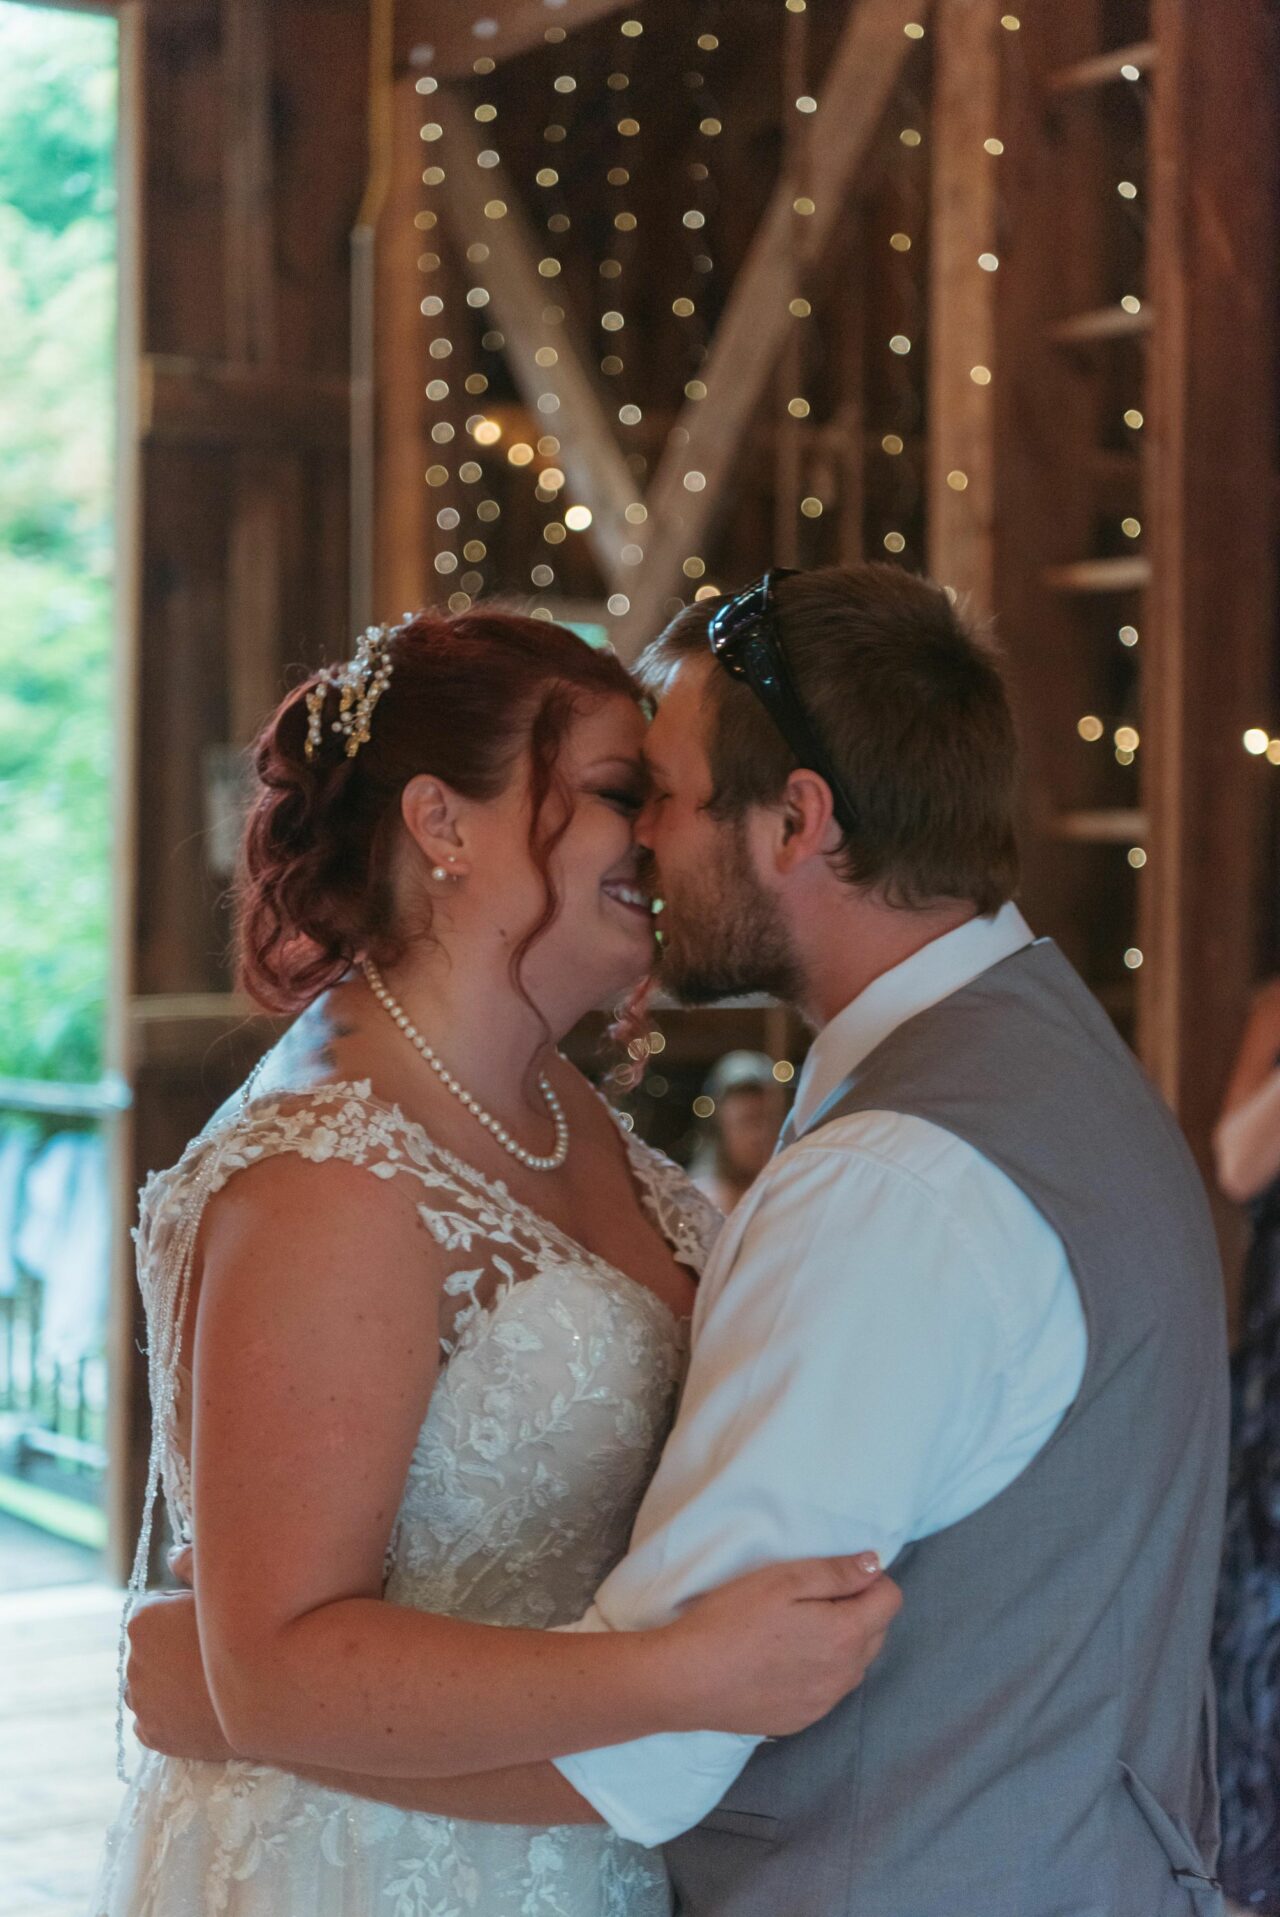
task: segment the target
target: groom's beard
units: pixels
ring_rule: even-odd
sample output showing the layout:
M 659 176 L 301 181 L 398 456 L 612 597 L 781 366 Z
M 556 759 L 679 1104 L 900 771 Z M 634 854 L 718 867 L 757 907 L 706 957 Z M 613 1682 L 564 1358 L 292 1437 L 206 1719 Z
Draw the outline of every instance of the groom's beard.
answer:
M 658 977 L 663 986 L 688 1005 L 762 991 L 792 1002 L 800 996 L 800 967 L 778 904 L 759 882 L 751 866 L 744 823 L 738 820 L 722 828 L 716 860 L 696 877 L 676 879 L 659 872 L 656 886 L 665 903 L 659 922 L 663 942 Z

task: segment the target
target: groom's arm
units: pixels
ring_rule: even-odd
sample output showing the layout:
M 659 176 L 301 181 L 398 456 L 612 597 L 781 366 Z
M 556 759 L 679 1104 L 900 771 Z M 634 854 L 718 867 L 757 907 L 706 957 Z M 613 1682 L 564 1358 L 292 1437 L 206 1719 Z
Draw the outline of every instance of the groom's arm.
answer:
M 795 1146 L 773 1164 L 727 1226 L 702 1285 L 690 1372 L 677 1422 L 636 1522 L 629 1553 L 603 1585 L 580 1630 L 632 1630 L 673 1617 L 689 1596 L 761 1563 L 835 1550 L 874 1549 L 888 1567 L 905 1543 L 968 1514 L 1016 1474 L 1019 1443 L 1027 1462 L 1074 1395 L 1084 1365 L 1083 1321 L 1059 1242 L 1027 1204 L 1024 1235 L 1005 1245 L 982 1212 L 996 1170 L 978 1159 L 972 1207 L 958 1209 L 916 1172 L 942 1135 L 919 1122 L 874 1114 L 830 1128 L 828 1143 Z M 621 1834 L 648 1844 L 669 1840 L 713 1810 L 742 1770 L 758 1740 L 714 1733 L 654 1737 L 556 1760 L 556 1768 Z M 1011 1288 L 1025 1296 L 1021 1317 L 993 1272 L 993 1259 L 1026 1250 Z M 1030 1408 L 1010 1398 L 1030 1381 Z

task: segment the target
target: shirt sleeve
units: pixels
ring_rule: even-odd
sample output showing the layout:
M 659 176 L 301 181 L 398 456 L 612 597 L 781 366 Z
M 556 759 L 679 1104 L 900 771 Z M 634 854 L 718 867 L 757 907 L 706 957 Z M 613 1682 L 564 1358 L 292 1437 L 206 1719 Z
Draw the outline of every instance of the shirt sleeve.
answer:
M 958 1212 L 900 1164 L 842 1142 L 840 1149 L 800 1144 L 776 1160 L 731 1220 L 703 1281 L 695 1319 L 692 1360 L 679 1417 L 638 1514 L 628 1554 L 607 1578 L 579 1629 L 630 1630 L 666 1623 L 693 1597 L 755 1567 L 802 1557 L 875 1550 L 888 1566 L 906 1541 L 953 1520 L 948 1495 L 1000 1433 L 1007 1382 L 1008 1327 Z M 652 1846 L 693 1826 L 719 1802 L 760 1739 L 706 1732 L 657 1736 L 558 1760 L 566 1779 L 624 1836 Z

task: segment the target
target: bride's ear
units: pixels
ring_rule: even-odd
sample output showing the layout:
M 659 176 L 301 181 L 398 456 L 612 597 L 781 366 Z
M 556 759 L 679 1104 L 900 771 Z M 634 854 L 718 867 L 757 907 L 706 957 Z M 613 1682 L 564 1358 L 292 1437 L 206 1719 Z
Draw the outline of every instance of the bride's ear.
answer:
M 447 866 L 451 877 L 464 876 L 465 852 L 461 818 L 463 803 L 451 787 L 432 775 L 421 774 L 409 780 L 403 790 L 400 805 L 402 820 L 409 835 L 431 867 Z

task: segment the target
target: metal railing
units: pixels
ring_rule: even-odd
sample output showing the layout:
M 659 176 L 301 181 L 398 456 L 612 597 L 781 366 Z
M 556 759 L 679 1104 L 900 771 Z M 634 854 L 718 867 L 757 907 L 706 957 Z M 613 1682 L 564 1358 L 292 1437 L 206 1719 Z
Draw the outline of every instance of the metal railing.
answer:
M 111 1232 L 106 1126 L 129 1106 L 129 1091 L 122 1080 L 110 1075 L 91 1085 L 0 1078 L 0 1478 L 38 1492 L 93 1505 L 100 1502 L 107 1459 L 107 1367 L 106 1348 Z

